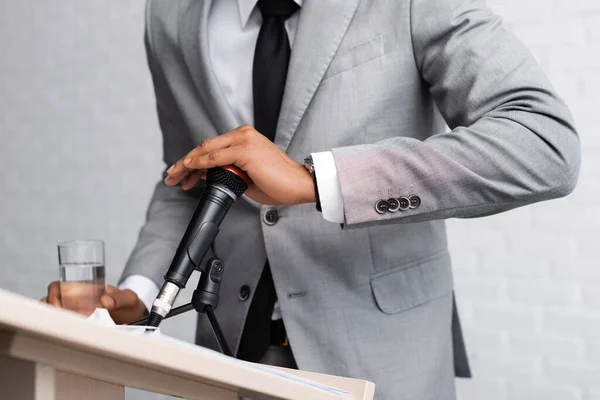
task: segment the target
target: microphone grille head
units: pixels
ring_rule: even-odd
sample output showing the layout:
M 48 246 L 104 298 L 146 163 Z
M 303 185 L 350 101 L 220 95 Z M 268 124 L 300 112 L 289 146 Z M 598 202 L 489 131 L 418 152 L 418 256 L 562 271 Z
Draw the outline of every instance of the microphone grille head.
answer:
M 238 198 L 245 192 L 248 187 L 248 185 L 245 180 L 235 173 L 228 169 L 220 168 L 212 168 L 207 170 L 207 185 L 220 185 L 225 187 L 235 194 Z

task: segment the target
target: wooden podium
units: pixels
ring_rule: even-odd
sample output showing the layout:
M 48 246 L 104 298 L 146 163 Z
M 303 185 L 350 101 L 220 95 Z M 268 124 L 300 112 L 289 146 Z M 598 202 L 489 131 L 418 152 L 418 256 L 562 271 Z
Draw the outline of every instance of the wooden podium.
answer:
M 373 400 L 375 385 L 370 382 L 314 373 L 278 368 L 271 370 L 238 361 L 193 345 L 125 331 L 119 328 L 101 325 L 76 314 L 55 308 L 21 296 L 0 290 L 0 398 L 8 400 L 103 400 L 124 399 L 124 386 L 190 399 L 235 400 L 238 395 L 262 399 L 318 400 Z M 333 393 L 306 382 L 299 382 L 285 373 L 347 391 L 348 395 Z

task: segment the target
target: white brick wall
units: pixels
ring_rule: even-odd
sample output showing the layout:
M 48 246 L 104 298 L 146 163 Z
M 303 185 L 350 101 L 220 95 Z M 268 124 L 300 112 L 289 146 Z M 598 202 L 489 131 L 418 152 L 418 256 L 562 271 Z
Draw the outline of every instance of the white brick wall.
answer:
M 449 239 L 454 264 L 456 289 L 474 374 L 473 380 L 457 380 L 460 400 L 496 399 L 501 400 L 600 400 L 600 137 L 597 133 L 600 113 L 600 0 L 489 0 L 488 4 L 503 17 L 507 27 L 528 46 L 574 114 L 583 145 L 583 163 L 579 185 L 574 194 L 565 199 L 540 204 L 485 219 L 449 221 Z

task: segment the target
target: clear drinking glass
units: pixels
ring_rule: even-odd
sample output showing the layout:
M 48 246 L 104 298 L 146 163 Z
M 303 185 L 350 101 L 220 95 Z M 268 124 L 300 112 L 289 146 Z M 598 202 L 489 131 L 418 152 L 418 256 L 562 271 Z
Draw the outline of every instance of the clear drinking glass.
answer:
M 96 308 L 101 308 L 100 299 L 106 290 L 105 273 L 105 261 L 104 242 L 99 240 L 77 240 L 60 243 L 58 247 L 60 278 L 60 290 L 62 306 L 67 309 L 89 316 L 93 313 Z

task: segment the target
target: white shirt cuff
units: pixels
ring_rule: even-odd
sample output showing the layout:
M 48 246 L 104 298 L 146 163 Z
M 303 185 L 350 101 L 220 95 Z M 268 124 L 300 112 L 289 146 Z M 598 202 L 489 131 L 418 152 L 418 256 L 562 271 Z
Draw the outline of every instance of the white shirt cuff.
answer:
M 312 154 L 321 206 L 323 217 L 330 222 L 340 223 L 344 223 L 344 211 L 342 194 L 333 155 L 331 151 L 327 151 Z
M 150 312 L 153 303 L 159 293 L 159 289 L 155 282 L 149 278 L 142 275 L 131 275 L 124 280 L 118 287 L 122 290 L 129 289 L 133 291 L 143 303 L 148 311 Z

